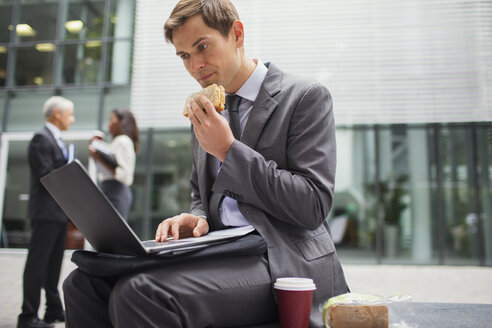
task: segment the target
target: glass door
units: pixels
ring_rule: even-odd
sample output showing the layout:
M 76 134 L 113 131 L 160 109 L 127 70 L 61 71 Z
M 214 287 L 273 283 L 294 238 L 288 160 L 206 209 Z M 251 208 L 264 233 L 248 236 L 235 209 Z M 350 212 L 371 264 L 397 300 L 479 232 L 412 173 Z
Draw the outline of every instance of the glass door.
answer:
M 28 146 L 33 134 L 32 133 L 12 134 L 7 133 L 2 135 L 2 140 L 0 152 L 0 228 L 1 232 L 0 239 L 0 247 L 5 248 L 26 248 L 29 243 L 31 230 L 28 216 L 28 210 L 30 175 L 27 153 L 28 153 Z M 73 133 L 64 133 L 64 139 L 67 144 L 71 143 L 75 144 L 77 159 L 87 167 L 88 161 L 88 151 L 87 146 L 92 132 L 77 132 Z M 70 223 L 67 242 L 67 248 L 83 248 L 84 241 L 82 236 Z
M 29 197 L 29 169 L 27 159 L 27 149 L 30 137 L 30 135 L 18 135 L 12 140 L 4 135 L 2 138 L 2 148 L 0 180 L 2 183 L 0 191 L 4 193 L 1 199 L 2 205 L 1 236 L 1 242 L 0 246 L 6 248 L 26 248 L 29 242 L 30 234 L 30 228 L 29 221 L 27 217 L 27 205 Z

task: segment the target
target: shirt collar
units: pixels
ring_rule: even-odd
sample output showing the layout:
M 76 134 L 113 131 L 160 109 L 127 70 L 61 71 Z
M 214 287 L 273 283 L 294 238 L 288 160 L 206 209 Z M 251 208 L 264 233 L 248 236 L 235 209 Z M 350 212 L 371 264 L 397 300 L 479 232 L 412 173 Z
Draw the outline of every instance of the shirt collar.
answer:
M 262 63 L 260 59 L 256 59 L 257 64 L 255 69 L 249 78 L 241 87 L 236 93 L 239 96 L 253 102 L 255 101 L 258 95 L 268 70 L 268 68 Z
M 61 133 L 59 129 L 55 125 L 50 122 L 46 122 L 45 125 L 50 131 L 55 139 L 57 139 L 61 138 Z

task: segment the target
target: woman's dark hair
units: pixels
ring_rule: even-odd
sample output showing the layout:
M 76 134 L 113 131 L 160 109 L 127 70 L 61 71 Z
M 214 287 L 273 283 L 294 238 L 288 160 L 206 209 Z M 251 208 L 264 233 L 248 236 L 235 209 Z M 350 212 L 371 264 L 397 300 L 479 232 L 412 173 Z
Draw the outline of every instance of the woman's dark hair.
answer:
M 111 111 L 118 119 L 120 123 L 120 133 L 126 135 L 133 141 L 135 152 L 139 152 L 139 131 L 136 122 L 135 118 L 131 111 L 127 109 L 122 109 L 118 108 Z

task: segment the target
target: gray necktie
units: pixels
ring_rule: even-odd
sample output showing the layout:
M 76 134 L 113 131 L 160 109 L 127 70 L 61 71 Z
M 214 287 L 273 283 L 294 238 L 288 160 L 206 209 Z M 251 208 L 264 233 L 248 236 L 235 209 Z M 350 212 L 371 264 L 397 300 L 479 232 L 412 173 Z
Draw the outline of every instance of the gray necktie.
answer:
M 237 95 L 227 95 L 226 97 L 225 104 L 226 108 L 229 112 L 229 124 L 235 138 L 238 140 L 240 139 L 241 135 L 240 121 L 239 114 L 238 109 L 239 111 L 239 106 L 241 99 L 241 97 Z
M 235 138 L 239 140 L 241 135 L 240 122 L 238 110 L 241 99 L 241 97 L 237 95 L 227 95 L 225 104 L 226 108 L 229 112 L 229 124 L 233 134 Z M 219 193 L 212 192 L 209 201 L 209 213 L 210 217 L 208 221 L 214 231 L 215 230 L 222 229 L 224 226 L 221 220 L 220 213 L 220 208 L 224 195 Z

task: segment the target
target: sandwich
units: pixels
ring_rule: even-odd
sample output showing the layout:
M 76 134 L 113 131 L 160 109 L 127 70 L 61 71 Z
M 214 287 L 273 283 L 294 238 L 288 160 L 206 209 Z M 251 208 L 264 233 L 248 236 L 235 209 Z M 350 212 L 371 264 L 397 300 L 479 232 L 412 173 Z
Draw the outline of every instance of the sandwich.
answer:
M 188 118 L 188 111 L 187 113 L 188 104 L 192 99 L 196 99 L 199 105 L 203 107 L 201 103 L 199 102 L 198 97 L 199 95 L 203 95 L 211 101 L 215 108 L 217 112 L 223 111 L 225 107 L 225 91 L 223 86 L 215 84 L 213 84 L 198 92 L 192 93 L 187 99 L 184 106 L 183 111 L 183 115 Z

